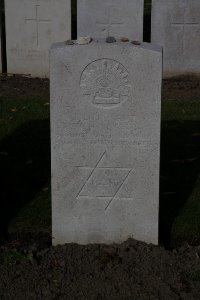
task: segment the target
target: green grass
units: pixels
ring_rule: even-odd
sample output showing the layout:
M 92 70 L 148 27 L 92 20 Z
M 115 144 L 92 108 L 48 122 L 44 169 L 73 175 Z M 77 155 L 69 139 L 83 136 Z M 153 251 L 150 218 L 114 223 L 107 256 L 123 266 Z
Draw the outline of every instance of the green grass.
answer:
M 193 281 L 200 282 L 200 270 L 193 272 L 190 274 L 190 276 L 192 280 Z
M 0 223 L 1 233 L 7 229 L 12 236 L 17 237 L 30 235 L 36 237 L 42 234 L 51 234 L 50 167 L 50 143 L 49 100 L 41 98 L 14 99 L 6 98 L 0 98 L 0 157 L 1 171 L 0 178 L 1 182 L 0 197 Z M 184 241 L 195 244 L 200 242 L 200 102 L 175 102 L 164 102 L 162 106 L 162 126 L 160 200 L 160 239 L 161 243 L 177 245 Z
M 0 265 L 3 265 L 1 264 L 8 266 L 15 264 L 20 261 L 21 263 L 21 261 L 26 259 L 26 257 L 18 251 L 16 250 L 18 249 L 10 249 L 4 252 L 0 253 Z
M 191 102 L 185 101 L 166 101 L 162 103 L 162 121 L 176 121 L 180 122 L 189 121 L 200 121 L 200 102 L 198 101 L 189 101 Z M 200 131 L 200 127 L 195 129 Z
M 160 237 L 162 242 L 176 246 L 185 241 L 192 244 L 195 244 L 200 242 L 200 191 L 200 102 L 182 102 L 164 102 L 162 112 L 162 131 L 161 154 L 161 180 L 160 203 Z
M 176 218 L 172 227 L 171 237 L 171 241 L 173 245 L 179 245 L 184 241 L 188 241 L 192 244 L 199 244 L 200 242 L 200 175 L 195 183 L 194 189 L 188 200 L 185 204 L 178 217 Z
M 51 236 L 51 203 L 50 182 L 46 187 L 36 194 L 34 198 L 24 207 L 22 207 L 18 214 L 11 222 L 9 226 L 9 234 L 13 237 L 17 238 L 18 237 L 29 237 L 27 236 L 36 237 L 43 236 L 46 234 Z
M 0 98 L 0 161 L 1 169 L 0 178 L 1 182 L 0 199 L 0 234 L 3 234 L 7 229 L 12 233 L 45 231 L 50 229 L 51 220 L 50 209 L 50 145 L 49 102 L 48 98 L 39 98 L 34 98 L 22 99 Z
M 21 98 L 23 99 L 18 98 L 14 99 L 4 97 L 6 98 L 0 98 L 0 136 L 1 140 L 11 134 L 12 132 L 25 123 L 34 120 L 42 120 L 49 119 L 49 98 Z

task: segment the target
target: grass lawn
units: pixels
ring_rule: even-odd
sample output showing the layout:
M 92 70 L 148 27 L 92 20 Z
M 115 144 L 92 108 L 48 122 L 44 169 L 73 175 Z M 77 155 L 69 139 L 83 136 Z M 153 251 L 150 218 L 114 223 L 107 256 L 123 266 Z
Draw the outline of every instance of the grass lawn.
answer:
M 49 102 L 48 98 L 0 98 L 0 163 L 1 167 L 0 214 L 0 226 L 2 233 L 7 229 L 12 236 L 19 237 L 28 235 L 35 236 L 51 233 L 50 176 L 50 151 Z M 161 243 L 177 245 L 183 241 L 194 243 L 200 243 L 200 102 L 177 102 L 163 102 L 162 109 L 162 131 L 161 154 L 161 178 L 160 201 L 160 239 Z
M 160 208 L 160 238 L 161 242 L 175 246 L 181 244 L 184 240 L 191 244 L 200 243 L 200 156 L 200 102 L 172 102 L 162 102 L 162 128 L 161 151 Z
M 8 227 L 10 233 L 18 234 L 33 233 L 50 232 L 51 217 L 50 198 L 50 141 L 49 102 L 48 98 L 41 98 L 18 98 L 14 99 L 4 98 L 0 98 L 0 159 L 1 171 L 0 175 L 1 179 L 0 204 L 0 228 L 2 232 Z

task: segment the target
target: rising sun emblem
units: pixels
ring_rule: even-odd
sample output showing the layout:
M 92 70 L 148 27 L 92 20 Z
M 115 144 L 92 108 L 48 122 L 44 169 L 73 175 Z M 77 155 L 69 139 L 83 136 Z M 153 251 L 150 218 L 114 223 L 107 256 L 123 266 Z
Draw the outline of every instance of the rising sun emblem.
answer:
M 95 61 L 91 63 L 86 67 L 82 73 L 81 78 L 80 85 L 82 94 L 90 96 L 92 104 L 103 107 L 113 107 L 125 101 L 129 98 L 130 90 L 129 78 L 129 74 L 125 67 L 120 63 L 114 60 L 108 59 L 101 59 Z

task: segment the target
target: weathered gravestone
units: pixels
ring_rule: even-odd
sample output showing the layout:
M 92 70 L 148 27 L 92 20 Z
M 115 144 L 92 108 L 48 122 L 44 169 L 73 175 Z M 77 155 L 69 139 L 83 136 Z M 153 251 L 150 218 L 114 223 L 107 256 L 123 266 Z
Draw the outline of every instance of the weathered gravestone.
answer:
M 78 0 L 77 4 L 77 8 L 78 36 L 84 36 L 88 35 L 92 37 L 105 38 L 109 36 L 114 36 L 118 38 L 126 37 L 128 38 L 143 41 L 143 21 L 144 1 L 142 0 Z
M 5 0 L 6 26 L 7 50 L 7 67 L 9 73 L 24 74 L 30 74 L 34 76 L 44 77 L 49 76 L 49 48 L 52 43 L 62 41 L 71 38 L 71 0 L 58 0 L 54 1 L 50 0 Z
M 178 75 L 186 73 L 200 73 L 200 54 L 199 50 L 200 44 L 200 0 L 153 0 L 152 5 L 152 42 L 163 46 L 164 64 L 164 75 L 167 76 Z
M 51 123 L 52 145 L 52 196 L 53 244 L 72 242 L 83 244 L 90 243 L 104 243 L 121 242 L 131 237 L 140 240 L 158 244 L 158 210 L 159 186 L 160 121 L 162 60 L 162 51 L 149 44 L 134 45 L 130 42 L 126 43 L 118 42 L 111 44 L 99 40 L 83 46 L 59 44 L 53 46 L 51 53 Z

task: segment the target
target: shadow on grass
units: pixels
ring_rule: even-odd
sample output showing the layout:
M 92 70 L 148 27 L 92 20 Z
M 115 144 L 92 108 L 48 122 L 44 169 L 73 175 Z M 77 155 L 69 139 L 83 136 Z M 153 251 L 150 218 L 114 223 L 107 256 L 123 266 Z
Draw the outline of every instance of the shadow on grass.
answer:
M 14 133 L 0 142 L 0 180 L 1 184 L 0 195 L 0 236 L 5 236 L 10 222 L 15 218 L 19 211 L 34 199 L 37 193 L 39 193 L 50 179 L 50 137 L 49 120 L 39 120 L 28 122 L 13 132 Z M 161 164 L 161 179 L 160 202 L 160 242 L 169 248 L 171 237 L 171 230 L 174 222 L 183 207 L 191 195 L 200 172 L 200 132 L 196 132 L 200 125 L 200 121 L 187 121 L 183 122 L 173 121 L 162 122 Z M 45 201 L 42 195 L 39 199 L 37 210 L 40 209 L 40 201 Z M 29 211 L 32 212 L 31 206 Z
M 0 142 L 0 180 L 1 184 L 0 193 L 0 237 L 5 237 L 7 234 L 8 227 L 11 220 L 16 216 L 20 209 L 33 199 L 36 194 L 41 190 L 50 177 L 50 137 L 49 120 L 38 120 L 27 122 L 16 130 L 9 136 Z
M 171 230 L 175 220 L 180 213 L 184 205 L 191 195 L 200 172 L 200 121 L 186 121 L 182 122 L 174 121 L 167 121 L 162 123 L 161 155 L 161 168 L 160 201 L 160 242 L 169 248 L 171 241 Z

